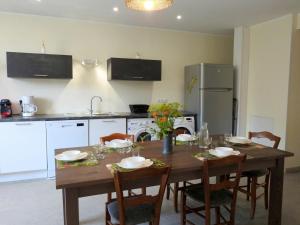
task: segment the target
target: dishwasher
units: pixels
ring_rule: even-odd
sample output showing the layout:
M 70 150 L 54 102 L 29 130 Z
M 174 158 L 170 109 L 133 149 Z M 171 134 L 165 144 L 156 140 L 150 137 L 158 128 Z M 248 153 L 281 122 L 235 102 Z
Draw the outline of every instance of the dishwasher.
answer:
M 60 121 L 46 121 L 47 141 L 47 154 L 48 174 L 48 178 L 55 178 L 55 149 L 63 148 L 67 148 L 78 147 L 88 146 L 88 120 L 64 120 Z

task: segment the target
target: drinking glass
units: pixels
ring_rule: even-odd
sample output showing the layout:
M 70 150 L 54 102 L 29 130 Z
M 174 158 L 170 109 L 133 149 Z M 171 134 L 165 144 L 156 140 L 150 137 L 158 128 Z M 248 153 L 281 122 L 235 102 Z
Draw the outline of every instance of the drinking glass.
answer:
M 98 148 L 96 148 L 96 152 L 95 157 L 96 155 L 97 160 L 102 159 L 106 158 L 105 157 L 105 152 L 106 148 L 102 142 L 99 142 Z
M 130 152 L 132 152 L 132 156 L 135 157 L 135 156 L 139 157 L 140 155 L 140 151 L 138 147 L 134 148 L 135 147 L 131 146 L 132 151 Z
M 194 131 L 191 135 L 191 140 L 189 142 L 190 147 L 191 146 L 196 144 L 198 139 L 197 133 L 195 132 Z
M 208 137 L 206 138 L 205 139 L 205 144 L 206 148 L 209 148 L 212 143 L 212 137 Z
M 232 134 L 230 133 L 226 133 L 225 132 L 224 137 L 225 144 L 229 144 L 230 140 L 232 136 Z

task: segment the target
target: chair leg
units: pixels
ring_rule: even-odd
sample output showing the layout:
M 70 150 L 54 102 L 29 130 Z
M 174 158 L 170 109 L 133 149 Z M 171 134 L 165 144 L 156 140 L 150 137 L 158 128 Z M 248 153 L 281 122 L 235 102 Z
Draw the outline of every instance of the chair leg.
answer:
M 186 209 L 185 211 L 186 203 L 186 197 L 183 191 L 181 191 L 181 200 L 180 204 L 181 208 L 181 217 L 180 215 L 181 223 L 179 224 L 184 225 L 186 224 Z
M 209 208 L 206 204 L 205 207 L 205 225 L 211 225 L 211 220 L 210 207 Z
M 220 207 L 216 207 L 215 210 L 216 217 L 215 215 L 216 219 L 216 223 L 217 225 L 221 223 L 220 218 Z
M 177 214 L 178 212 L 178 193 L 179 183 L 177 182 L 175 183 L 174 184 L 174 209 Z
M 168 201 L 170 197 L 170 184 L 167 184 L 166 191 L 167 189 L 166 198 Z
M 107 194 L 107 202 L 110 202 L 112 198 L 112 193 L 111 192 Z
M 110 223 L 109 223 L 111 219 L 110 215 L 107 208 L 107 204 L 106 203 L 105 216 L 105 223 L 106 225 L 110 225 Z
M 247 177 L 247 201 L 249 201 L 249 199 L 250 195 L 249 197 L 250 190 L 251 178 L 249 177 Z
M 142 190 L 142 195 L 146 195 L 146 187 L 143 187 Z
M 256 204 L 256 191 L 257 177 L 252 177 L 251 186 L 251 211 L 250 218 L 253 219 L 255 214 Z
M 270 174 L 268 173 L 265 178 L 264 194 L 265 208 L 266 209 L 268 209 L 269 197 L 269 186 Z

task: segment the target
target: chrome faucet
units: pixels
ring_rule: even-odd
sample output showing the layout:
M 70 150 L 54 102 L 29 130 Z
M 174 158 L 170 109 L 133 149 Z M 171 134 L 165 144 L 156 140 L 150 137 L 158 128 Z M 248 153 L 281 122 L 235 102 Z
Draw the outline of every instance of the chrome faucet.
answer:
M 96 97 L 97 98 L 100 100 L 101 103 L 103 101 L 101 97 L 99 96 L 94 96 L 91 98 L 90 105 L 90 114 L 93 115 L 93 101 Z

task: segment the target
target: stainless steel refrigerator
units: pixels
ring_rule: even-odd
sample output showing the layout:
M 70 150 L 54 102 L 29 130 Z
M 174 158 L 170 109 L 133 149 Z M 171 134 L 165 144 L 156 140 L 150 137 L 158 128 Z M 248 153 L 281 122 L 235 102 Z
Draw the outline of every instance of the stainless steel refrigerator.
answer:
M 201 64 L 185 66 L 185 87 L 184 110 L 192 112 L 197 114 L 197 129 L 199 130 L 204 122 L 208 122 L 208 129 L 210 134 L 216 134 L 233 133 L 233 98 L 234 70 L 232 65 L 210 64 L 203 63 Z

